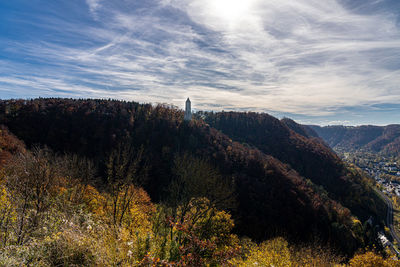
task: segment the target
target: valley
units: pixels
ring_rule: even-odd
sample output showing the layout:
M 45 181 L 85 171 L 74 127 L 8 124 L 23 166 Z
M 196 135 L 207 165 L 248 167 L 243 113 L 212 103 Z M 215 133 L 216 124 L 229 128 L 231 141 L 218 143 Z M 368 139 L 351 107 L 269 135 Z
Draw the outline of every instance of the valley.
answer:
M 375 152 L 365 149 L 357 149 L 347 148 L 340 146 L 334 146 L 334 149 L 339 156 L 347 163 L 355 166 L 363 171 L 374 180 L 377 192 L 387 204 L 387 210 L 386 225 L 390 231 L 382 231 L 381 237 L 382 239 L 382 244 L 389 247 L 399 256 L 400 236 L 400 171 L 400 156 L 381 152 Z M 393 239 L 393 245 L 390 241 L 385 241 L 385 234 Z

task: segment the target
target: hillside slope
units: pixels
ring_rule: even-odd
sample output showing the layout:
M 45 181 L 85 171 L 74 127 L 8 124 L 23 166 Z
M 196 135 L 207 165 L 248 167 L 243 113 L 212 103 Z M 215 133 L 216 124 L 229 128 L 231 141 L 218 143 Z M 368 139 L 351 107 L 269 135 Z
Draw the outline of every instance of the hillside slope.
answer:
M 115 188 L 115 183 L 108 184 L 105 190 L 99 190 L 88 184 L 88 178 L 94 175 L 91 161 L 72 154 L 67 155 L 55 154 L 47 148 L 36 147 L 31 150 L 9 149 L 23 144 L 3 127 L 0 139 L 0 149 L 9 151 L 11 159 L 6 166 L 0 168 L 0 210 L 2 217 L 0 232 L 0 266 L 7 266 L 227 266 L 251 266 L 255 265 L 270 266 L 363 266 L 373 259 L 376 266 L 397 266 L 395 261 L 369 252 L 356 256 L 349 261 L 349 265 L 343 265 L 344 257 L 331 248 L 314 243 L 310 245 L 289 243 L 282 237 L 273 238 L 258 244 L 248 238 L 239 236 L 231 232 L 235 224 L 229 212 L 219 210 L 206 198 L 192 198 L 190 202 L 191 210 L 184 215 L 184 206 L 180 206 L 175 216 L 168 207 L 162 204 L 153 203 L 145 191 L 126 180 L 122 187 L 115 191 L 107 189 Z M 209 171 L 209 166 L 203 162 L 201 166 Z M 361 223 L 357 223 L 358 229 L 362 229 Z M 194 163 L 189 157 L 185 157 L 189 162 Z M 351 240 L 352 236 L 348 236 L 346 240 Z
M 17 138 L 12 134 L 9 131 L 5 126 L 1 125 L 0 126 L 0 169 L 6 165 L 12 156 L 19 153 L 24 153 L 25 151 L 25 147 L 24 143 Z
M 281 121 L 267 114 L 251 113 L 225 112 L 219 113 L 206 113 L 205 116 L 207 123 L 231 137 L 234 140 L 256 147 L 265 153 L 275 157 L 284 163 L 288 164 L 301 175 L 309 179 L 315 184 L 321 186 L 329 195 L 332 198 L 349 208 L 363 220 L 367 220 L 371 213 L 377 213 L 379 209 L 383 206 L 380 200 L 368 184 L 368 180 L 363 178 L 360 174 L 350 171 L 334 152 L 320 139 L 313 136 L 312 131 L 306 132 L 306 128 L 292 121 L 285 120 Z M 301 133 L 299 134 L 291 129 L 292 128 Z M 380 203 L 378 209 L 375 203 Z
M 124 140 L 128 140 L 134 147 L 143 147 L 148 173 L 147 180 L 142 183 L 154 201 L 163 201 L 169 197 L 167 188 L 176 178 L 172 167 L 175 156 L 188 153 L 211 162 L 224 178 L 233 182 L 237 204 L 236 208 L 230 208 L 236 222 L 236 232 L 260 240 L 279 235 L 286 235 L 289 239 L 297 241 L 310 241 L 315 235 L 350 254 L 365 243 L 349 210 L 339 203 L 343 203 L 363 220 L 367 215 L 378 216 L 381 203 L 367 193 L 361 194 L 366 188 L 359 176 L 346 172 L 339 158 L 320 142 L 298 135 L 278 120 L 269 116 L 264 116 L 265 122 L 260 125 L 254 123 L 253 116 L 246 115 L 236 123 L 227 121 L 239 130 L 246 126 L 242 123 L 249 122 L 246 129 L 254 130 L 254 135 L 241 137 L 237 132 L 221 132 L 201 121 L 183 122 L 183 113 L 175 109 L 163 106 L 142 105 L 134 102 L 128 102 L 97 100 L 39 99 L 30 101 L 0 101 L 0 123 L 4 124 L 30 147 L 35 144 L 47 145 L 56 151 L 77 153 L 93 159 L 99 168 L 101 176 L 105 179 L 105 163 L 108 154 Z M 242 140 L 247 140 L 248 145 L 241 144 Z M 306 180 L 301 176 L 309 177 L 313 182 Z M 331 171 L 337 175 L 332 177 Z M 365 207 L 362 203 L 369 203 Z M 324 189 L 317 185 L 323 185 Z

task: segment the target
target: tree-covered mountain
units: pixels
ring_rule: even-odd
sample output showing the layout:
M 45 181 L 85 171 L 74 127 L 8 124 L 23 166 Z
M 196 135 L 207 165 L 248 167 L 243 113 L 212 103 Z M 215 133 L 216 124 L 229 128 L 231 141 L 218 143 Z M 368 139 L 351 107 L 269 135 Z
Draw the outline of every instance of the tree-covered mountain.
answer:
M 368 126 L 327 126 L 323 127 L 313 125 L 309 126 L 314 131 L 333 148 L 345 151 L 349 151 L 362 150 L 382 153 L 390 155 L 400 155 L 400 125 L 376 126 L 366 125 Z
M 328 146 L 319 138 L 315 137 L 316 134 L 305 126 L 300 125 L 291 120 L 286 119 L 280 120 L 266 114 L 252 113 L 223 112 L 219 113 L 205 113 L 205 121 L 217 129 L 239 142 L 245 142 L 251 146 L 256 147 L 266 154 L 272 155 L 298 172 L 300 175 L 309 179 L 315 184 L 326 190 L 329 197 L 337 201 L 364 220 L 368 219 L 372 210 L 375 214 L 380 208 L 374 205 L 380 201 L 369 184 L 368 180 L 364 179 L 361 175 L 350 170 Z M 367 202 L 370 204 L 362 204 Z
M 298 134 L 290 128 L 299 126 L 292 122 L 290 127 L 284 122 L 265 114 L 247 113 L 206 113 L 204 119 L 196 119 L 188 123 L 183 120 L 183 112 L 170 107 L 109 100 L 38 99 L 27 101 L 0 101 L 0 123 L 5 125 L 30 148 L 37 144 L 45 145 L 59 153 L 71 153 L 93 160 L 101 179 L 94 183 L 99 190 L 106 190 L 110 180 L 110 173 L 115 177 L 129 177 L 148 192 L 152 200 L 173 207 L 189 201 L 191 197 L 208 197 L 218 208 L 231 212 L 236 225 L 235 232 L 242 236 L 246 235 L 258 241 L 283 235 L 293 242 L 305 242 L 317 239 L 330 244 L 343 252 L 350 254 L 360 247 L 366 246 L 370 241 L 357 218 L 364 222 L 370 215 L 379 219 L 384 211 L 384 203 L 376 197 L 366 179 L 354 170 L 349 170 L 336 155 L 317 138 Z M 109 168 L 117 163 L 125 167 L 121 169 Z M 126 162 L 134 162 L 132 171 Z M 210 175 L 201 174 L 208 168 Z M 232 194 L 220 194 L 226 191 Z

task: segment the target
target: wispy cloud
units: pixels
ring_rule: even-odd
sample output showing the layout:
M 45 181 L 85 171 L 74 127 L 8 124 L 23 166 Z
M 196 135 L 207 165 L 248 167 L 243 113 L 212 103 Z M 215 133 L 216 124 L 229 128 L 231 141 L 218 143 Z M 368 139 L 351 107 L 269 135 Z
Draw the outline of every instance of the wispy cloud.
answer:
M 97 19 L 97 11 L 100 7 L 101 9 L 101 0 L 86 0 L 86 2 L 89 8 L 89 10 L 92 16 Z
M 1 38 L 4 43 L 12 44 L 13 48 L 7 48 L 7 54 L 30 58 L 26 64 L 10 59 L 0 61 L 0 85 L 8 96 L 10 89 L 27 88 L 17 95 L 23 97 L 29 87 L 37 95 L 105 97 L 121 98 L 146 102 L 166 102 L 178 105 L 189 95 L 198 109 L 250 110 L 265 111 L 280 114 L 298 114 L 310 117 L 332 116 L 346 111 L 348 107 L 361 107 L 400 103 L 400 33 L 397 23 L 397 17 L 389 11 L 358 13 L 335 0 L 318 1 L 314 0 L 281 0 L 267 1 L 211 0 L 109 1 L 87 0 L 88 13 L 96 19 L 96 25 L 78 21 L 62 20 L 57 16 L 40 17 L 42 30 L 53 34 L 56 38 L 43 38 L 39 36 L 23 42 Z

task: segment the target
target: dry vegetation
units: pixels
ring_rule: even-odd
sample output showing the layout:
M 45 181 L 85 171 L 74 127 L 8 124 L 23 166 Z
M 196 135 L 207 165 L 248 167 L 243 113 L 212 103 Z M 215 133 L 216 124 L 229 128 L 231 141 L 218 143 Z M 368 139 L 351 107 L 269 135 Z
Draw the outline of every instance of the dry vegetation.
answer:
M 216 209 L 216 204 L 220 196 L 211 194 L 212 201 L 204 197 L 174 199 L 178 205 L 174 208 L 153 204 L 144 190 L 134 185 L 134 177 L 127 178 L 125 171 L 132 173 L 139 173 L 134 162 L 140 161 L 141 154 L 138 150 L 131 159 L 126 158 L 125 150 L 120 150 L 110 155 L 108 166 L 109 182 L 107 189 L 100 191 L 90 184 L 95 174 L 91 161 L 73 156 L 57 156 L 49 150 L 37 148 L 30 152 L 17 153 L 2 170 L 0 182 L 0 266 L 7 266 L 330 266 L 343 264 L 344 259 L 332 253 L 330 249 L 314 246 L 292 246 L 283 238 L 275 238 L 258 244 L 246 238 L 240 238 L 232 233 L 234 222 L 228 212 Z M 370 252 L 356 256 L 348 262 L 350 266 L 398 266 L 397 262 Z M 176 168 L 183 182 L 185 174 L 192 170 L 191 176 L 195 176 L 196 168 L 206 169 L 210 167 L 203 161 L 198 162 L 184 155 L 185 162 L 176 157 Z M 182 190 L 188 191 L 196 189 L 174 185 Z

